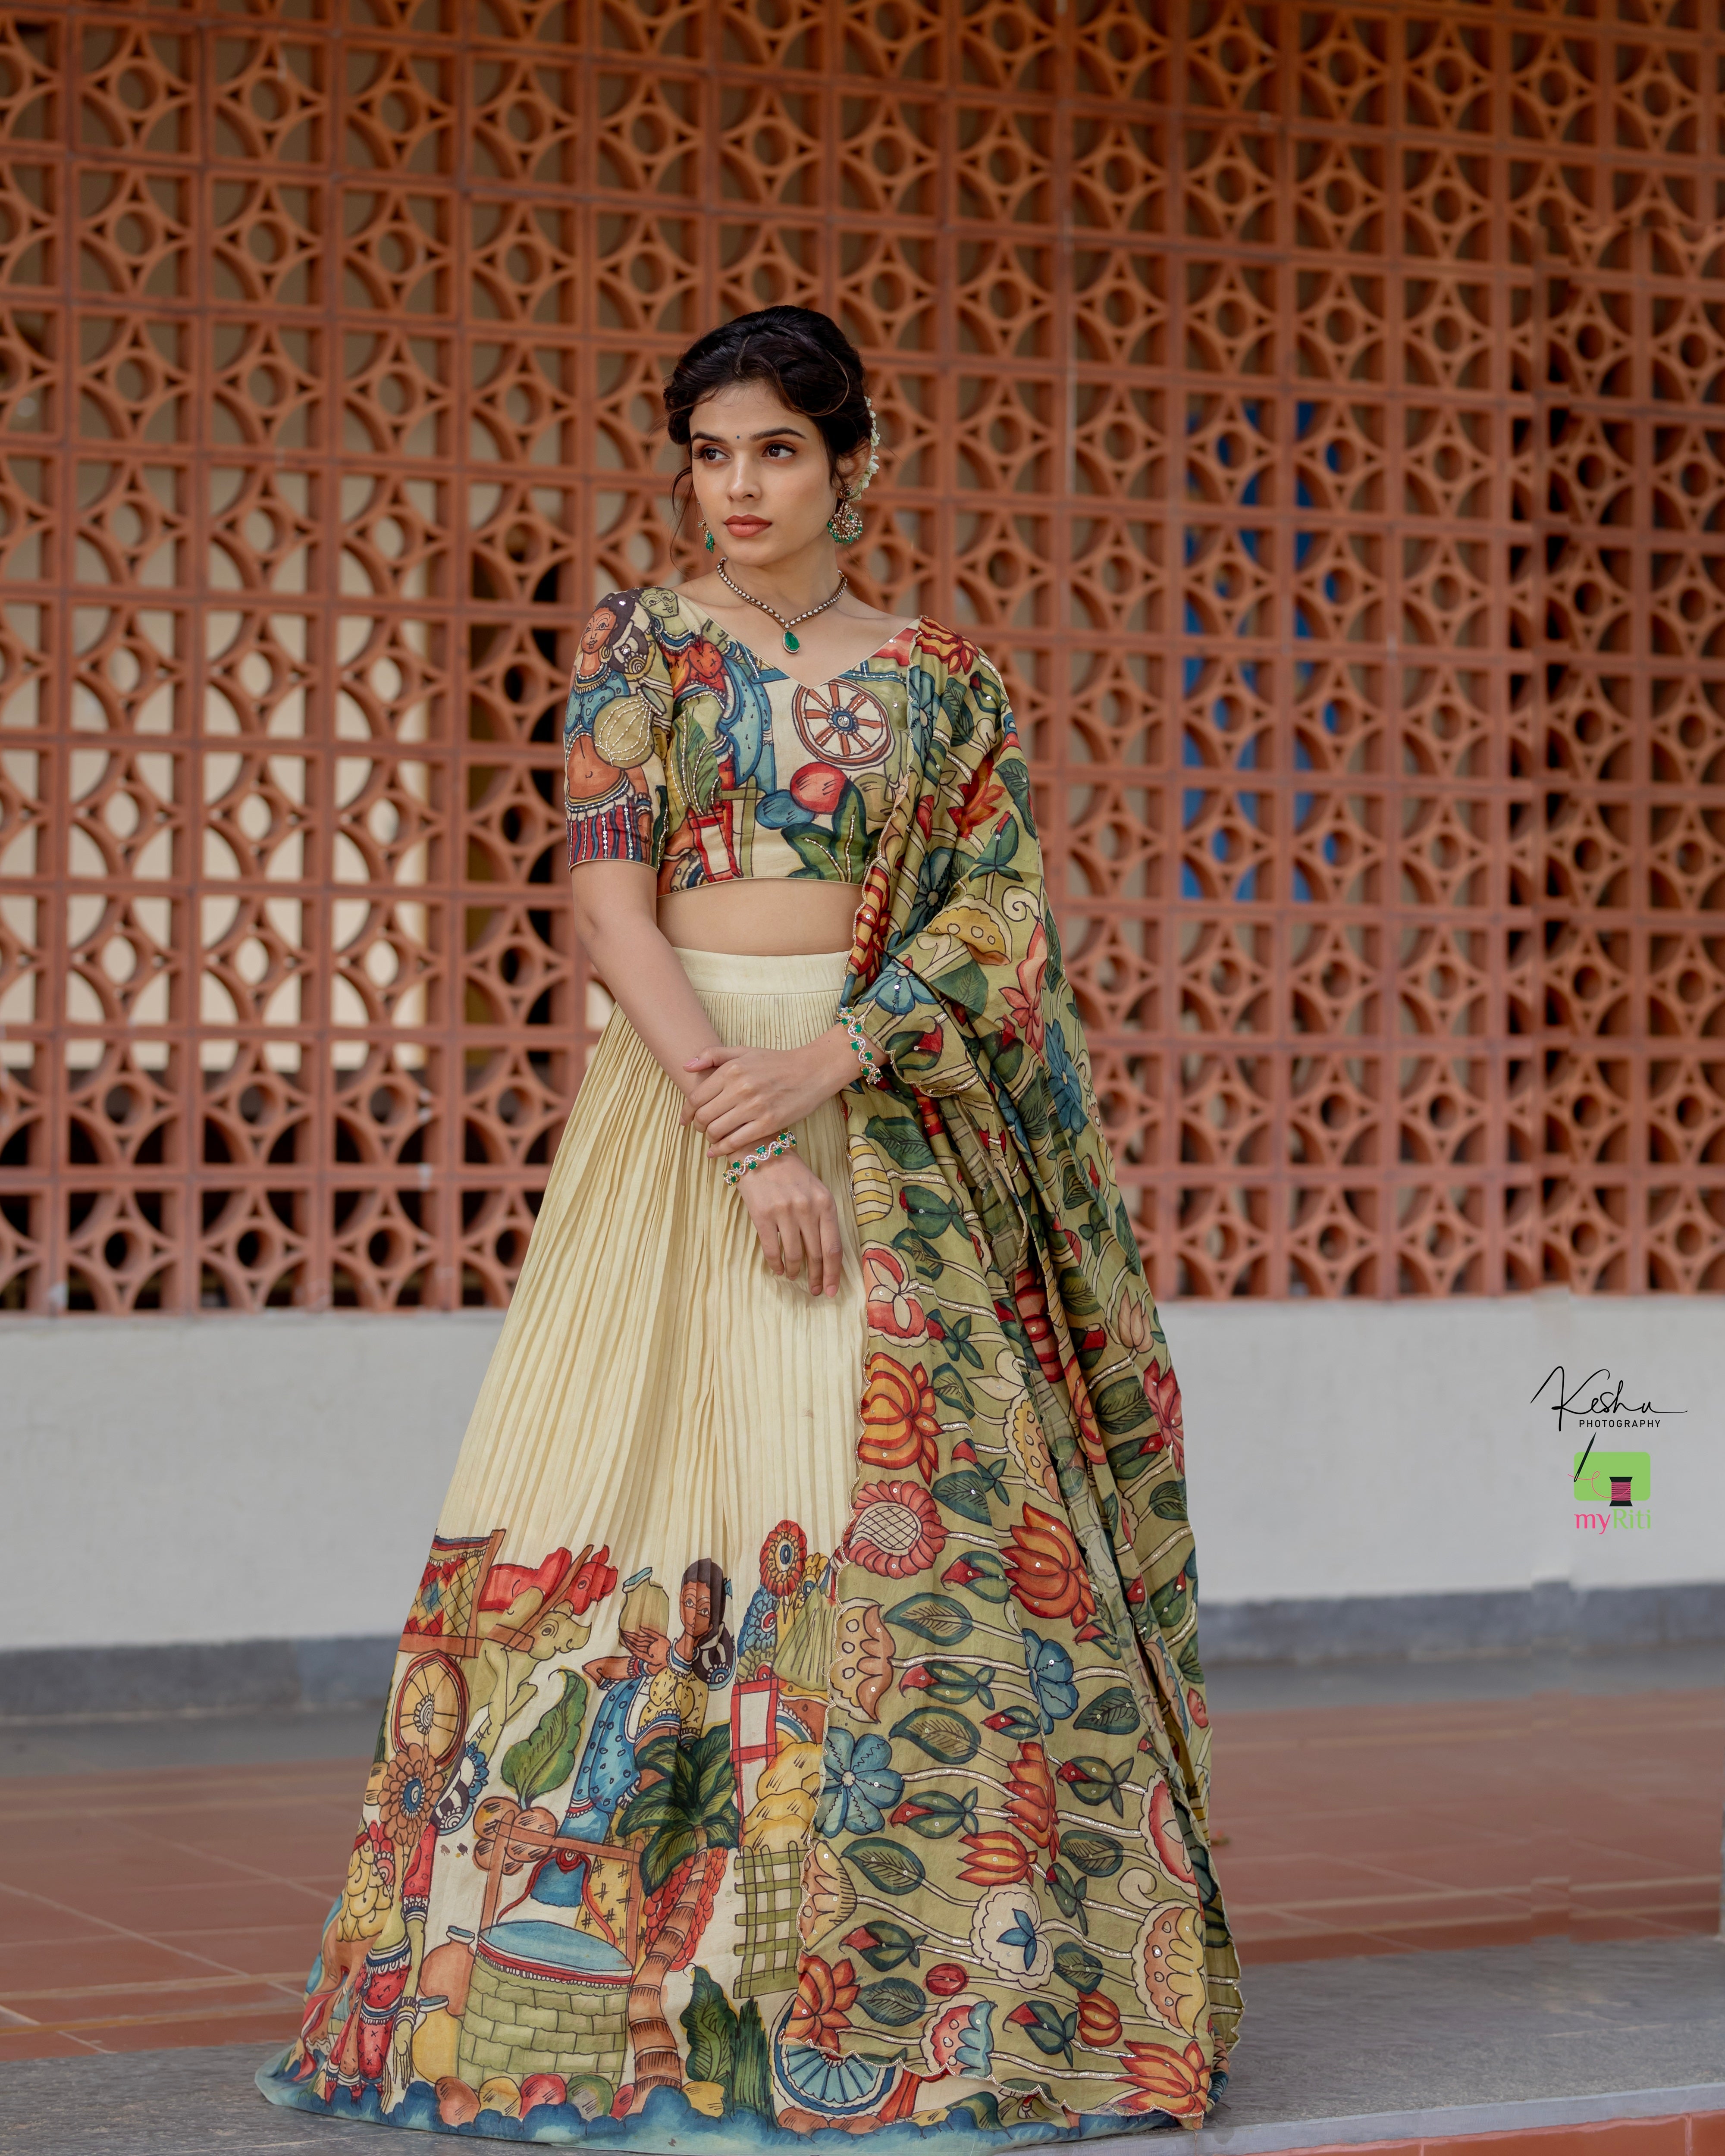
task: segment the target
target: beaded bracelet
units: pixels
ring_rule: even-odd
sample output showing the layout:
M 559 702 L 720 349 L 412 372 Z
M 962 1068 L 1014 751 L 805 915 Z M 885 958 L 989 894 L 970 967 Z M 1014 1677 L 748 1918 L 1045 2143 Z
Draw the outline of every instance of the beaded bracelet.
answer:
M 727 1186 L 735 1187 L 744 1174 L 767 1164 L 772 1160 L 797 1149 L 797 1142 L 793 1132 L 783 1129 L 770 1140 L 763 1141 L 746 1155 L 732 1158 L 724 1171 L 724 1179 Z
M 851 1012 L 841 1006 L 837 1014 L 846 1032 L 850 1043 L 862 1067 L 862 1082 L 877 1086 L 886 1083 L 886 1075 L 864 1031 L 860 1020 Z

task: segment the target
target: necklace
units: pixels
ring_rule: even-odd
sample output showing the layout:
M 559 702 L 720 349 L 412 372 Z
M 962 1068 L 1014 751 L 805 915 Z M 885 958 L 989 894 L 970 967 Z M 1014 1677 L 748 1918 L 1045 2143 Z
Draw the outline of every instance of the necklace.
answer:
M 786 652 L 795 653 L 800 649 L 800 642 L 794 633 L 794 625 L 823 612 L 834 604 L 848 588 L 848 578 L 841 572 L 837 588 L 827 599 L 788 619 L 768 603 L 736 585 L 726 572 L 722 558 L 715 565 L 721 579 L 737 596 L 767 613 L 779 624 L 783 631 L 783 644 Z

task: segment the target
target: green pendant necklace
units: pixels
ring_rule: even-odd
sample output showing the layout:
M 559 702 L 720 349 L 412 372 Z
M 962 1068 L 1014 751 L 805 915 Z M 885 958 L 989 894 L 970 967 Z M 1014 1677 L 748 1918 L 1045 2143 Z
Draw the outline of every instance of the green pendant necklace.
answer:
M 825 601 L 788 619 L 765 602 L 737 586 L 727 572 L 725 562 L 721 558 L 715 566 L 721 580 L 737 597 L 762 610 L 780 624 L 783 634 L 783 646 L 787 652 L 794 654 L 800 649 L 800 641 L 793 632 L 796 624 L 820 613 L 836 603 L 848 588 L 848 579 L 842 572 L 836 589 Z

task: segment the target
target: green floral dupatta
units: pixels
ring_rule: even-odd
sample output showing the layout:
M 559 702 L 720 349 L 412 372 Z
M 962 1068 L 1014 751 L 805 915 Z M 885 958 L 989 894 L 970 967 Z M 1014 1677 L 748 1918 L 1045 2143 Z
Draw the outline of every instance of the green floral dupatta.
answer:
M 973 644 L 925 623 L 911 667 L 908 756 L 860 911 L 845 995 L 891 1078 L 846 1093 L 853 1189 L 869 1288 L 866 1381 L 852 1517 L 839 1553 L 824 1788 L 806 1871 L 798 2006 L 788 2035 L 833 2054 L 902 2059 L 912 2075 L 986 2075 L 1085 2114 L 1163 2112 L 1195 2128 L 1206 2112 L 1239 2022 L 1238 1968 L 1208 1851 L 1208 1719 L 1195 1636 L 1195 1562 L 1187 1516 L 1178 1391 L 1098 1119 L 1086 1044 L 1045 888 L 1025 765 L 999 675 Z

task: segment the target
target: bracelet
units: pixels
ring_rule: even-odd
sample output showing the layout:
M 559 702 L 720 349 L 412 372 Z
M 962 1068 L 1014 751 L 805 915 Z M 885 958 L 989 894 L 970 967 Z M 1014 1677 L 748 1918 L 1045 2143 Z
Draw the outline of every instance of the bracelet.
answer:
M 886 1083 L 886 1074 L 880 1065 L 873 1048 L 864 1032 L 860 1019 L 841 1005 L 838 1016 L 845 1029 L 850 1045 L 862 1067 L 861 1082 L 877 1086 Z
M 744 1174 L 767 1164 L 772 1160 L 797 1149 L 797 1142 L 793 1132 L 783 1129 L 770 1140 L 763 1141 L 747 1154 L 731 1160 L 724 1172 L 724 1179 L 727 1186 L 735 1187 Z

